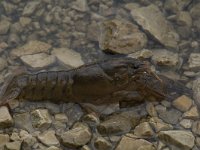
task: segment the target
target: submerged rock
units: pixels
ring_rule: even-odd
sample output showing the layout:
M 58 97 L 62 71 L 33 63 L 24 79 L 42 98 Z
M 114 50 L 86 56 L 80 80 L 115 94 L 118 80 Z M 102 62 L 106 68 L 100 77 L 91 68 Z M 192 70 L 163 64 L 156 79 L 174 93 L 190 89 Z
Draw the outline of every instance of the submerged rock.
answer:
M 137 26 L 128 21 L 122 20 L 112 19 L 114 20 L 104 21 L 103 24 L 102 22 L 100 27 L 101 33 L 100 31 L 99 45 L 102 50 L 109 51 L 114 53 L 127 54 L 135 52 L 145 47 L 147 42 L 147 38 L 145 34 L 140 31 Z
M 13 124 L 13 118 L 11 116 L 7 107 L 3 106 L 4 107 L 0 107 L 0 115 L 1 113 L 0 118 L 0 128 L 7 128 L 12 126 Z
M 179 36 L 174 29 L 170 24 L 165 18 L 163 14 L 159 9 L 157 6 L 152 4 L 146 7 L 143 7 L 132 9 L 131 14 L 133 18 L 145 31 L 149 33 L 157 40 L 162 44 L 167 47 L 172 48 L 177 48 L 179 39 Z

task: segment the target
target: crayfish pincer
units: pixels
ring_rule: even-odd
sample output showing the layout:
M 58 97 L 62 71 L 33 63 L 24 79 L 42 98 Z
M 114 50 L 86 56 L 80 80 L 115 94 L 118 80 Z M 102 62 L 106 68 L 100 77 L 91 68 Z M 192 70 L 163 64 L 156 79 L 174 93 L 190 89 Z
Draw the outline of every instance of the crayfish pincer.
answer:
M 70 70 L 64 71 L 52 71 L 33 73 L 23 73 L 13 76 L 7 83 L 6 81 L 4 85 L 0 95 L 0 105 L 5 105 L 10 101 L 14 99 L 35 101 L 39 101 L 48 100 L 55 103 L 62 102 L 67 102 L 90 103 L 97 104 L 114 103 L 124 101 L 128 101 L 134 104 L 141 102 L 145 100 L 161 100 L 165 98 L 162 80 L 154 73 L 150 69 L 147 63 L 131 58 L 124 57 L 122 58 L 116 58 L 102 61 L 91 64 L 81 66 L 81 67 Z

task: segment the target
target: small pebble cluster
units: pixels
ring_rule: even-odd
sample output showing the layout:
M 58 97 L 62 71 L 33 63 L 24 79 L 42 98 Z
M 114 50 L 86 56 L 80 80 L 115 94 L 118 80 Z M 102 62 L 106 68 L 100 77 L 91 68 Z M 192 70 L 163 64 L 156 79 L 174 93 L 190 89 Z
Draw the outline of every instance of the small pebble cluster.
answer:
M 4 150 L 69 150 L 73 149 L 82 150 L 196 150 L 200 149 L 200 121 L 199 117 L 200 103 L 200 12 L 200 0 L 167 0 L 163 1 L 155 0 L 63 0 L 0 0 L 0 86 L 4 83 L 6 76 L 21 66 L 25 66 L 31 70 L 54 70 L 74 68 L 96 60 L 109 59 L 114 54 L 125 54 L 129 57 L 145 60 L 150 62 L 153 71 L 166 76 L 172 79 L 178 80 L 193 90 L 193 95 L 189 96 L 184 93 L 171 101 L 165 100 L 158 102 L 147 102 L 141 105 L 129 108 L 119 108 L 118 104 L 95 106 L 89 106 L 94 109 L 87 111 L 87 106 L 73 103 L 56 104 L 49 102 L 29 102 L 14 100 L 9 103 L 9 108 L 5 106 L 0 107 L 0 149 Z

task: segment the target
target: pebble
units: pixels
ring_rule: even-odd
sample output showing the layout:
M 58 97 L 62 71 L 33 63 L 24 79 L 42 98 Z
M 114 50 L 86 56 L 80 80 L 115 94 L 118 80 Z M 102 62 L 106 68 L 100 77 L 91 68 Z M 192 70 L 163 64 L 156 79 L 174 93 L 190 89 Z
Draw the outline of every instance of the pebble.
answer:
M 21 150 L 21 143 L 23 142 L 19 141 L 13 141 L 15 142 L 10 142 L 6 143 L 5 148 L 6 146 L 6 150 Z
M 152 143 L 149 142 L 143 139 L 139 139 L 132 137 L 126 136 L 126 135 L 122 137 L 119 143 L 115 149 L 116 150 L 137 150 L 141 149 L 146 150 L 144 149 L 148 150 L 146 149 L 151 150 L 155 150 L 155 148 Z
M 32 126 L 31 119 L 30 121 L 31 116 L 30 116 L 29 112 L 24 112 L 26 113 L 18 113 L 13 116 L 13 117 L 15 124 L 16 127 L 22 129 L 26 130 L 30 132 L 33 132 L 34 130 Z
M 51 54 L 55 56 L 56 56 L 56 57 L 59 61 L 65 65 L 67 65 L 73 67 L 73 68 L 78 67 L 83 65 L 84 63 L 80 54 L 75 51 L 71 49 L 65 48 L 57 48 L 53 49 L 53 50 Z
M 27 27 L 31 22 L 31 18 L 27 17 L 20 17 L 20 20 L 19 21 L 22 27 Z
M 47 150 L 63 150 L 59 148 L 54 146 L 51 146 L 46 149 Z
M 179 97 L 172 102 L 173 106 L 177 109 L 183 112 L 186 112 L 192 105 L 192 99 L 187 96 L 183 95 Z
M 7 62 L 4 58 L 0 58 L 0 71 L 1 71 L 5 68 L 7 67 Z
M 87 4 L 87 0 L 78 0 L 74 1 L 74 3 L 72 4 L 72 8 L 76 10 L 81 12 L 85 12 L 89 9 Z
M 101 24 L 100 27 L 99 47 L 103 50 L 105 51 L 109 51 L 113 53 L 127 54 L 135 52 L 145 47 L 147 42 L 147 38 L 146 35 L 139 30 L 138 27 L 130 22 L 124 20 L 114 19 L 112 20 L 106 21 Z
M 189 65 L 189 69 L 192 70 L 199 70 L 200 68 L 200 53 L 191 53 L 189 57 L 188 63 Z
M 151 5 L 145 7 L 141 7 L 137 8 L 131 10 L 131 14 L 133 18 L 143 29 L 144 30 L 151 34 L 152 36 L 162 44 L 167 47 L 176 49 L 179 40 L 179 36 L 174 29 L 166 19 L 160 10 L 156 5 L 151 4 Z M 156 22 L 159 22 L 159 24 L 154 23 Z M 171 56 L 173 56 L 172 54 Z
M 10 21 L 6 20 L 1 20 L 0 23 L 0 35 L 2 35 L 7 34 L 7 33 L 9 30 L 11 23 Z
M 176 20 L 177 22 L 177 24 L 184 26 L 186 26 L 191 27 L 192 25 L 192 19 L 189 12 L 185 11 L 182 11 L 178 12 Z
M 176 67 L 178 65 L 179 61 L 178 53 L 176 53 L 163 49 L 159 49 L 151 51 L 153 52 L 152 60 L 155 65 L 161 66 L 172 67 Z
M 0 128 L 7 128 L 12 126 L 14 122 L 13 123 L 13 118 L 11 116 L 7 107 L 3 106 L 1 107 L 0 108 L 0 115 L 1 113 L 0 118 Z
M 158 116 L 157 112 L 154 105 L 151 103 L 147 103 L 146 105 L 146 109 L 148 113 L 151 117 L 155 117 Z
M 59 142 L 55 135 L 55 131 L 51 130 L 49 130 L 44 132 L 40 134 L 39 134 L 37 138 L 44 144 L 47 146 L 59 146 Z
M 104 138 L 102 137 L 97 137 L 94 142 L 94 145 L 97 150 L 111 150 L 112 146 L 112 144 Z
M 45 129 L 47 129 L 49 126 L 50 128 L 50 126 L 52 122 L 51 116 L 48 111 L 47 109 L 37 109 L 31 112 L 31 116 L 32 124 L 34 128 Z
M 139 59 L 146 59 L 151 58 L 153 54 L 151 50 L 146 49 L 142 49 L 142 50 L 136 52 L 128 55 L 128 57 Z
M 186 129 L 188 129 L 192 127 L 192 125 L 193 121 L 189 119 L 184 119 L 180 121 L 180 125 Z
M 42 68 L 52 65 L 54 62 L 55 64 L 56 59 L 55 56 L 46 54 L 47 53 L 39 53 L 37 54 L 29 55 L 21 56 L 20 58 L 23 62 L 24 63 L 29 66 L 36 69 L 41 68 Z
M 51 48 L 51 45 L 47 43 L 41 41 L 33 40 L 34 41 L 30 41 L 25 44 L 22 46 L 12 50 L 10 54 L 11 56 L 15 58 L 16 57 L 20 57 L 26 55 L 30 55 L 40 53 L 48 53 L 50 48 Z
M 23 10 L 22 15 L 27 16 L 28 16 L 32 15 L 39 6 L 41 3 L 41 1 L 39 0 L 37 1 L 29 1 L 26 5 Z
M 195 134 L 200 135 L 200 121 L 195 121 L 192 126 L 192 132 Z
M 200 78 L 198 78 L 194 80 L 193 83 L 193 87 L 192 88 L 193 92 L 193 96 L 195 103 L 200 111 Z
M 164 112 L 160 112 L 159 115 L 160 118 L 167 123 L 172 124 L 177 124 L 179 120 L 180 116 L 181 118 L 182 113 L 181 112 L 177 110 L 172 108 L 173 109 L 167 110 Z
M 5 145 L 5 144 L 9 142 L 10 139 L 8 134 L 0 134 L 0 147 Z
M 138 136 L 139 137 L 149 137 L 153 136 L 154 132 L 151 127 L 149 123 L 148 122 L 145 122 L 141 123 L 137 126 L 135 127 L 134 131 L 134 135 Z
M 159 132 L 158 137 L 160 140 L 167 144 L 173 145 L 179 148 L 188 150 L 193 148 L 192 147 L 194 146 L 194 142 L 195 138 L 193 134 L 191 133 L 193 132 L 181 130 L 171 130 L 167 131 L 163 131 Z
M 80 123 L 76 124 L 78 125 L 74 124 L 76 125 L 71 129 L 68 131 L 64 132 L 61 136 L 62 141 L 64 146 L 69 147 L 75 148 L 78 147 L 82 146 L 88 143 L 90 140 L 92 136 L 92 134 L 88 126 L 84 124 Z
M 66 114 L 62 113 L 58 113 L 60 114 L 55 114 L 55 120 L 63 123 L 67 123 L 68 122 L 68 118 Z
M 198 110 L 196 106 L 193 106 L 192 108 L 183 114 L 183 118 L 185 118 L 195 120 L 199 118 L 199 114 Z
M 174 128 L 173 127 L 171 124 L 168 124 L 164 122 L 160 119 L 157 117 L 153 117 L 151 118 L 150 118 L 149 122 L 152 127 L 153 127 L 156 132 L 156 133 L 162 131 L 166 130 L 170 130 Z

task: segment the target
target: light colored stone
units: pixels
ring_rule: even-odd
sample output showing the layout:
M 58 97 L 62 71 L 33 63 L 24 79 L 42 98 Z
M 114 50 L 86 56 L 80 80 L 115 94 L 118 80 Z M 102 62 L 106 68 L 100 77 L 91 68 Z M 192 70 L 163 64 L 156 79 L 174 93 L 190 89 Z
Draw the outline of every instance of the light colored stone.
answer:
M 27 16 L 28 16 L 32 15 L 39 6 L 41 2 L 42 1 L 39 0 L 35 1 L 29 1 L 24 8 L 23 13 L 22 11 L 22 15 Z
M 33 40 L 34 41 L 30 41 L 21 47 L 17 48 L 12 50 L 10 54 L 13 57 L 18 57 L 26 55 L 30 55 L 40 53 L 48 53 L 50 48 L 51 48 L 51 45 L 41 41 Z
M 183 118 L 192 119 L 194 120 L 199 118 L 199 114 L 198 110 L 196 106 L 193 106 L 192 108 L 183 114 Z
M 147 103 L 146 105 L 146 109 L 148 113 L 151 117 L 157 117 L 158 115 L 156 110 L 153 104 L 151 103 Z
M 30 55 L 21 56 L 20 58 L 23 62 L 24 63 L 33 68 L 41 68 L 46 67 L 54 63 L 56 60 L 55 56 L 46 54 L 47 53 L 40 53 L 36 54 Z
M 151 117 L 149 122 L 153 128 L 154 128 L 156 132 L 160 132 L 161 131 L 173 129 L 173 126 L 164 122 L 160 119 L 156 117 L 152 117 L 152 119 Z
M 13 124 L 13 120 L 11 116 L 7 107 L 3 106 L 1 107 L 0 108 L 0 115 L 1 113 L 0 118 L 0 128 L 7 128 L 12 126 Z
M 134 135 L 135 135 L 139 137 L 149 137 L 153 136 L 154 132 L 148 122 L 142 122 L 144 123 L 140 123 L 139 125 L 135 127 L 134 131 Z
M 133 137 L 125 136 L 127 135 L 123 136 L 121 140 L 117 146 L 115 150 L 146 150 L 144 149 L 149 150 L 155 150 L 155 148 L 152 143 L 149 142 L 143 139 L 138 139 Z
M 192 149 L 193 145 L 194 147 L 194 142 L 195 138 L 193 134 L 191 133 L 193 132 L 181 130 L 170 130 L 168 131 L 163 131 L 159 132 L 158 138 L 162 141 L 167 144 L 173 145 L 184 150 L 188 150 Z
M 188 61 L 189 67 L 189 69 L 193 70 L 197 70 L 200 69 L 200 53 L 191 53 Z
M 20 141 L 21 140 L 18 133 L 14 132 L 13 132 L 10 137 L 11 140 L 14 141 Z
M 72 8 L 81 12 L 85 12 L 90 9 L 88 9 L 87 0 L 77 0 L 73 2 L 75 3 L 72 4 Z
M 0 58 L 0 71 L 2 71 L 6 66 L 7 68 L 7 62 L 4 58 Z
M 21 143 L 23 142 L 19 141 L 13 141 L 15 142 L 10 142 L 6 143 L 5 148 L 6 146 L 6 150 L 21 150 Z
M 0 134 L 0 147 L 5 145 L 5 144 L 9 142 L 10 139 L 8 134 Z
M 92 113 L 88 114 L 83 117 L 83 121 L 87 123 L 88 124 L 96 124 L 96 125 L 100 123 L 100 121 L 98 117 L 95 113 Z
M 142 7 L 134 9 L 132 9 L 131 14 L 134 20 L 140 25 L 141 25 L 144 30 L 148 32 L 156 39 L 162 44 L 167 47 L 173 48 L 177 48 L 177 45 L 179 40 L 179 36 L 175 31 L 168 21 L 167 21 L 162 13 L 157 6 L 152 4 L 146 7 Z
M 186 129 L 188 129 L 192 127 L 192 120 L 188 119 L 184 119 L 180 121 L 180 125 Z
M 58 146 L 59 144 L 59 142 L 55 135 L 55 131 L 51 130 L 47 131 L 46 131 L 41 134 L 38 135 L 38 139 L 44 144 L 47 146 Z
M 67 147 L 72 147 L 74 148 L 82 146 L 86 144 L 90 141 L 92 135 L 90 130 L 89 127 L 84 124 L 79 123 L 79 124 L 74 126 L 73 128 L 68 131 L 67 131 L 61 135 L 61 138 L 64 146 L 65 145 Z
M 183 95 L 174 100 L 172 104 L 173 104 L 174 107 L 183 112 L 187 111 L 192 105 L 192 99 L 185 95 Z
M 37 109 L 31 112 L 32 123 L 33 127 L 38 128 L 45 128 L 45 129 L 49 127 L 50 126 L 52 122 L 51 117 L 47 109 Z
M 91 150 L 89 146 L 85 145 L 80 149 L 83 150 Z
M 0 35 L 7 34 L 7 33 L 9 30 L 11 23 L 10 21 L 6 20 L 1 20 L 0 23 Z
M 151 51 L 147 49 L 143 49 L 139 51 L 128 55 L 128 57 L 139 59 L 146 59 L 151 58 L 153 54 L 152 51 Z
M 62 122 L 63 123 L 67 123 L 68 121 L 68 117 L 65 115 L 67 114 L 61 113 L 57 114 L 55 114 L 55 120 L 58 121 Z
M 110 150 L 112 148 L 112 144 L 104 138 L 102 137 L 97 137 L 97 139 L 95 139 L 94 144 L 95 148 L 98 150 Z
M 83 60 L 82 59 L 81 55 L 73 50 L 66 48 L 55 48 L 54 50 L 53 48 L 52 55 L 55 55 L 60 62 L 66 65 L 68 65 L 72 67 L 78 67 L 84 64 Z
M 189 12 L 185 11 L 180 11 L 177 15 L 177 19 L 176 20 L 179 25 L 183 25 L 184 26 L 185 25 L 189 27 L 193 26 L 192 25 L 192 19 Z
M 160 66 L 164 66 L 173 67 L 177 66 L 179 62 L 179 58 L 177 53 L 175 53 L 168 51 L 164 49 L 157 49 L 159 50 L 154 50 L 152 51 L 153 53 L 152 59 L 153 63 Z
M 20 20 L 19 21 L 22 27 L 26 27 L 27 26 L 31 23 L 31 19 L 27 17 L 20 17 Z
M 8 48 L 8 44 L 4 42 L 0 42 L 0 53 L 7 48 Z
M 196 19 L 199 18 L 200 18 L 200 2 L 199 2 L 194 5 L 193 6 L 190 11 L 192 18 Z
M 63 150 L 59 148 L 54 146 L 51 146 L 45 150 Z
M 112 53 L 129 54 L 135 52 L 144 48 L 147 42 L 147 38 L 146 35 L 139 30 L 138 27 L 130 22 L 124 20 L 114 19 L 112 20 L 110 20 L 102 22 L 100 26 L 100 30 L 99 45 L 102 50 L 109 51 L 114 52 Z

